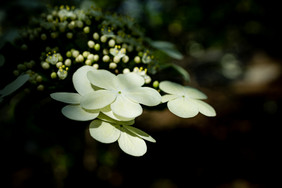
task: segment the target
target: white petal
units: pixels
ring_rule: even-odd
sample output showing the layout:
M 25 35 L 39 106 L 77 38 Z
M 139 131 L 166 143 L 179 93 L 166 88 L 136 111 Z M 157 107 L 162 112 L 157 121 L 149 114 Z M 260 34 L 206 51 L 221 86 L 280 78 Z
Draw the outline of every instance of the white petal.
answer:
M 130 121 L 134 119 L 135 119 L 135 117 L 133 118 L 127 118 L 119 116 L 114 113 L 113 112 L 111 109 L 110 105 L 109 105 L 105 107 L 101 109 L 100 109 L 102 113 L 111 118 L 117 121 Z
M 0 95 L 3 95 L 0 97 L 3 97 L 9 95 L 14 92 L 18 89 L 28 81 L 30 77 L 28 74 L 25 74 L 18 76 L 16 79 L 7 85 L 1 90 L 0 91 Z
M 87 77 L 92 84 L 98 87 L 110 90 L 116 90 L 116 86 L 114 81 L 116 78 L 116 76 L 110 72 L 106 70 L 97 70 L 93 71 L 89 71 L 87 74 Z
M 175 99 L 168 102 L 167 105 L 169 110 L 176 115 L 183 118 L 188 118 L 193 117 L 197 115 L 199 111 L 198 112 L 198 107 L 194 104 L 192 100 L 188 100 L 183 97 L 179 97 Z
M 116 94 L 110 91 L 106 90 L 98 90 L 87 94 L 82 97 L 81 102 L 81 106 L 86 109 L 90 109 L 92 110 L 104 108 L 106 106 L 110 104 L 115 100 L 116 96 Z
M 115 101 L 111 104 L 111 108 L 113 112 L 114 113 L 119 116 L 127 118 L 134 118 L 142 114 L 142 108 L 140 104 L 133 102 L 121 94 L 119 95 L 118 95 Z
M 162 99 L 160 94 L 159 93 L 159 92 L 152 88 L 146 87 L 141 87 L 132 89 L 131 90 L 126 92 L 126 96 L 130 99 L 138 103 L 140 103 L 144 105 L 151 106 L 155 106 L 159 104 L 160 104 Z
M 207 99 L 207 96 L 203 93 L 197 89 L 187 86 L 183 86 L 183 90 L 186 96 L 188 96 L 195 99 Z
M 141 87 L 145 82 L 144 78 L 138 74 L 131 72 L 132 73 L 122 74 L 117 75 L 116 83 L 119 89 L 124 90 L 133 88 L 137 87 Z
M 87 72 L 90 71 L 95 71 L 96 69 L 94 67 L 90 66 L 82 66 L 81 68 L 77 69 L 77 71 L 73 74 L 73 78 L 72 78 L 74 86 L 74 87 L 76 90 L 80 95 L 84 95 L 88 93 L 93 91 L 93 89 L 90 82 L 87 77 Z
M 141 156 L 145 154 L 147 150 L 147 147 L 145 141 L 126 129 L 122 128 L 121 129 L 121 134 L 118 140 L 119 147 L 126 153 L 133 156 Z
M 162 103 L 164 103 L 174 99 L 180 96 L 177 95 L 167 94 L 163 96 L 162 97 Z
M 131 132 L 135 134 L 141 138 L 142 138 L 148 141 L 153 142 L 154 142 L 155 144 L 156 140 L 146 133 L 141 130 L 134 127 L 133 126 L 123 125 L 123 127 L 127 129 Z
M 80 107 L 82 106 L 79 105 L 68 105 L 61 109 L 63 110 L 62 111 L 63 115 L 70 119 L 80 121 L 86 121 L 95 119 L 99 114 L 99 111 L 94 111 L 96 110 L 90 111 L 86 110 Z
M 202 114 L 207 116 L 210 117 L 216 116 L 216 112 L 215 112 L 214 108 L 205 102 L 200 100 L 193 100 L 193 101 L 197 106 L 200 113 L 202 113 Z
M 183 94 L 183 86 L 179 84 L 169 81 L 162 81 L 161 83 L 160 81 L 159 87 L 161 90 L 167 93 L 172 94 L 176 94 L 180 95 Z
M 59 92 L 54 93 L 50 94 L 51 98 L 58 101 L 71 104 L 79 104 L 81 99 L 81 95 L 80 95 L 77 93 L 60 92 Z
M 133 118 L 127 119 L 129 118 L 125 118 L 115 115 L 112 111 L 110 107 L 110 105 L 106 107 L 105 107 L 102 109 L 100 109 L 102 113 L 100 113 L 98 118 L 104 121 L 109 121 L 107 122 L 123 125 L 133 125 L 135 121 L 134 120 Z
M 116 141 L 120 136 L 121 131 L 117 127 L 117 126 L 110 124 L 110 123 L 99 120 L 95 120 L 91 122 L 89 127 L 90 135 L 95 139 L 100 142 L 105 143 L 112 143 Z

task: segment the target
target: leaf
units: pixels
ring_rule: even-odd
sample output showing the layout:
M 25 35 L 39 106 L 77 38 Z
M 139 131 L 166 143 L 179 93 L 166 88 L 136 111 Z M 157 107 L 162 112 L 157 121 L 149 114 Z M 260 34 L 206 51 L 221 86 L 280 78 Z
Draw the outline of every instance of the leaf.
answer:
M 1 90 L 0 91 L 0 95 L 3 95 L 0 97 L 2 97 L 12 94 L 14 92 L 26 83 L 29 79 L 29 75 L 28 74 L 25 74 L 18 76 L 16 80 L 12 81 L 11 83 L 7 85 Z
M 175 59 L 181 60 L 182 58 L 183 60 L 183 55 L 176 49 L 175 45 L 169 42 L 163 41 L 150 41 L 150 44 L 155 48 L 165 53 L 169 56 Z
M 161 65 L 161 69 L 172 68 L 182 75 L 183 79 L 188 82 L 190 81 L 190 76 L 189 74 L 185 69 L 178 65 L 174 64 L 163 64 L 165 65 Z

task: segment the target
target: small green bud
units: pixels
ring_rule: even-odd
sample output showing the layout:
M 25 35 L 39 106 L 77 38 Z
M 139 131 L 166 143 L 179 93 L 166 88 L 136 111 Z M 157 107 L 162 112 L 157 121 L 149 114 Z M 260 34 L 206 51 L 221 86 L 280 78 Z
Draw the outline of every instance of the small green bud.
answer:
M 69 59 L 72 55 L 72 52 L 71 51 L 67 51 L 66 54 L 66 55 Z
M 52 72 L 50 76 L 51 76 L 52 79 L 55 79 L 57 77 L 57 73 L 56 72 Z
M 100 49 L 100 44 L 98 42 L 96 45 L 95 43 L 94 49 L 97 51 L 101 50 Z
M 153 87 L 156 88 L 160 87 L 159 86 L 159 81 L 154 81 L 153 83 Z
M 68 39 L 72 39 L 73 37 L 73 33 L 69 32 L 68 33 L 67 31 L 66 36 Z
M 41 84 L 37 86 L 37 90 L 39 91 L 43 91 L 44 89 L 44 85 Z
M 85 32 L 83 33 L 87 33 L 86 34 L 90 32 L 90 28 L 91 27 L 88 26 L 84 27 L 83 31 Z

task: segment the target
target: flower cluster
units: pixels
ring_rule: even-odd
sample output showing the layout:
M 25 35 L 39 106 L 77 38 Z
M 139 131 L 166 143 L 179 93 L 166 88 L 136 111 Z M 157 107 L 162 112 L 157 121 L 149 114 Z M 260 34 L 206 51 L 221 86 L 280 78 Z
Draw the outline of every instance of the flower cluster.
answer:
M 215 110 L 201 99 L 208 98 L 205 94 L 194 88 L 169 81 L 169 77 L 162 79 L 155 75 L 163 68 L 170 66 L 180 73 L 186 80 L 190 75 L 183 69 L 172 64 L 167 65 L 159 61 L 155 52 L 161 52 L 172 58 L 181 60 L 182 56 L 171 43 L 160 41 L 153 41 L 145 37 L 131 19 L 105 14 L 94 8 L 85 10 L 67 6 L 62 6 L 52 10 L 46 14 L 42 14 L 41 18 L 34 21 L 33 26 L 23 32 L 18 44 L 20 51 L 22 63 L 18 64 L 13 73 L 19 77 L 0 91 L 0 99 L 12 93 L 27 82 L 39 90 L 47 90 L 53 99 L 67 104 L 62 110 L 62 114 L 70 119 L 78 121 L 91 121 L 89 128 L 90 135 L 95 139 L 103 143 L 112 143 L 116 141 L 122 150 L 126 153 L 133 156 L 143 156 L 147 150 L 145 141 L 156 142 L 152 137 L 134 126 L 135 119 L 143 113 L 143 106 L 153 107 L 166 102 L 169 110 L 174 114 L 183 118 L 195 117 L 199 112 L 211 117 L 216 115 Z M 69 81 L 73 83 L 75 92 L 61 92 Z M 11 61 L 18 61 L 16 58 Z

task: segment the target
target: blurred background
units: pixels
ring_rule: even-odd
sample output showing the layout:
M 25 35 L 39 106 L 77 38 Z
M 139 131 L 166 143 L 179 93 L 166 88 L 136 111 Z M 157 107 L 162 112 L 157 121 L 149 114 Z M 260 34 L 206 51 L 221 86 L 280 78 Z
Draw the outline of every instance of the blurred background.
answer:
M 32 95 L 21 102 L 21 93 L 0 108 L 0 144 L 1 152 L 0 157 L 1 175 L 0 187 L 20 188 L 25 187 L 129 187 L 174 188 L 185 187 L 198 188 L 260 188 L 279 187 L 280 181 L 279 173 L 281 160 L 278 155 L 280 137 L 278 129 L 281 125 L 281 111 L 282 93 L 281 84 L 282 36 L 281 17 L 279 1 L 247 0 L 216 0 L 210 1 L 195 0 L 92 0 L 102 10 L 133 17 L 144 30 L 147 36 L 155 40 L 164 40 L 174 43 L 184 56 L 183 60 L 177 60 L 173 62 L 183 67 L 190 73 L 191 79 L 190 85 L 203 91 L 210 98 L 206 101 L 216 109 L 218 115 L 211 119 L 200 114 L 192 119 L 180 119 L 166 110 L 156 111 L 145 111 L 143 115 L 136 120 L 136 126 L 153 136 L 158 142 L 154 144 L 148 143 L 148 152 L 141 158 L 132 157 L 123 153 L 116 144 L 105 145 L 93 140 L 88 133 L 88 122 L 75 122 L 62 117 L 60 110 L 63 105 L 46 98 Z M 0 3 L 0 33 L 2 38 L 0 47 L 17 35 L 17 28 L 27 24 L 29 18 L 41 12 L 47 4 L 52 6 L 64 4 L 79 5 L 81 1 L 67 0 L 62 1 L 13 0 Z M 0 67 L 4 57 L 0 55 Z

